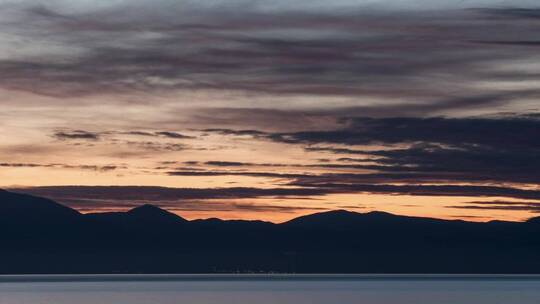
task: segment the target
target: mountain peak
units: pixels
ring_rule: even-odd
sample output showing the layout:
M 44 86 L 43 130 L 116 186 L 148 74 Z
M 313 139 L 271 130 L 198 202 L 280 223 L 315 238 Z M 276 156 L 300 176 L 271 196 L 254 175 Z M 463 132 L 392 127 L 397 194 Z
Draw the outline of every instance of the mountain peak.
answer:
M 310 227 L 322 227 L 345 228 L 355 225 L 362 224 L 381 224 L 409 219 L 408 217 L 395 215 L 390 213 L 378 211 L 372 211 L 365 213 L 361 213 L 344 210 L 334 210 L 330 211 L 317 213 L 299 217 L 283 224 L 288 225 Z
M 142 213 L 146 214 L 151 213 L 167 213 L 167 211 L 156 206 L 151 204 L 143 204 L 145 205 L 138 206 L 128 211 L 128 213 Z
M 0 190 L 0 214 L 4 220 L 13 220 L 13 219 L 21 216 L 27 219 L 43 221 L 56 221 L 64 219 L 73 219 L 80 216 L 79 212 L 48 199 L 20 193 L 11 192 L 4 190 Z
M 397 217 L 397 215 L 390 213 L 382 211 L 371 211 L 367 213 L 364 213 L 364 215 L 374 216 L 385 217 Z
M 134 208 L 125 213 L 136 217 L 140 219 L 144 219 L 167 220 L 167 219 L 177 221 L 181 221 L 183 222 L 187 220 L 175 214 L 161 208 L 157 206 L 149 204 L 145 204 Z
M 315 224 L 319 225 L 321 224 L 325 224 L 337 221 L 341 221 L 344 219 L 349 219 L 353 217 L 361 216 L 360 213 L 353 212 L 345 210 L 333 210 L 331 211 L 323 212 L 302 216 L 285 223 L 286 224 L 298 225 L 299 224 Z
M 526 222 L 526 223 L 535 224 L 540 224 L 540 215 L 539 217 L 535 217 L 529 218 Z

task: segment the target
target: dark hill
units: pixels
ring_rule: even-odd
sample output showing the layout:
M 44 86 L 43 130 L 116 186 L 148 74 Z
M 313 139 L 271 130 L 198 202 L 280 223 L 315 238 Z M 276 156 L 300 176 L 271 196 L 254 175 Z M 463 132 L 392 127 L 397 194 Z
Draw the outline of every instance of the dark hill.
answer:
M 81 219 L 82 215 L 78 212 L 74 210 L 59 204 L 51 200 L 24 194 L 13 193 L 8 191 L 0 190 L 0 226 L 15 225 L 22 227 L 25 225 L 32 225 L 36 226 L 43 225 L 56 225 L 67 224 Z
M 382 212 L 358 213 L 340 210 L 303 216 L 282 224 L 254 221 L 228 221 L 213 219 L 188 221 L 177 215 L 151 205 L 144 205 L 125 212 L 82 214 L 49 200 L 27 195 L 0 191 L 0 243 L 2 247 L 0 258 L 0 273 L 186 273 L 239 272 L 362 273 L 540 273 L 540 220 L 535 218 L 523 223 L 494 221 L 487 223 L 478 223 L 400 216 Z
M 158 226 L 179 224 L 188 222 L 184 218 L 155 206 L 146 204 L 132 209 L 126 212 L 117 212 L 95 213 L 86 214 L 85 217 L 91 219 L 102 222 L 137 225 L 150 225 L 149 228 L 154 225 L 160 225 Z
M 179 216 L 175 214 L 162 209 L 156 206 L 148 204 L 146 204 L 129 210 L 126 214 L 136 219 L 148 221 L 165 221 L 182 222 L 186 222 L 186 220 Z
M 313 229 L 321 228 L 324 229 L 346 229 L 363 228 L 360 226 L 368 225 L 385 226 L 412 223 L 420 224 L 421 223 L 437 223 L 448 222 L 448 221 L 426 218 L 399 216 L 384 212 L 376 211 L 365 213 L 359 213 L 343 210 L 337 210 L 326 212 L 313 214 L 299 217 L 285 223 L 283 225 L 291 227 L 297 227 Z
M 527 223 L 536 225 L 540 225 L 540 217 L 535 217 L 531 218 L 528 221 L 527 219 Z

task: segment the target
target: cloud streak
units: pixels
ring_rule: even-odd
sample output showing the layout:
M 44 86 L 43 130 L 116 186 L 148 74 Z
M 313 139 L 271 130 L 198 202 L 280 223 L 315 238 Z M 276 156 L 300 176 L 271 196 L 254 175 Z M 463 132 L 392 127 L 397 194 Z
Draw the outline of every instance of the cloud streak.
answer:
M 540 213 L 540 201 L 489 201 L 487 202 L 479 201 L 477 202 L 472 202 L 459 205 L 446 206 L 447 208 L 458 209 L 481 210 L 490 210 L 513 211 L 527 211 L 536 213 Z
M 264 10 L 259 5 L 236 2 L 201 7 L 192 3 L 173 4 L 168 1 L 157 1 L 149 11 L 143 1 L 136 5 L 109 6 L 87 13 L 72 11 L 53 5 L 4 5 L 13 17 L 3 26 L 19 40 L 35 38 L 35 43 L 43 43 L 53 53 L 50 57 L 39 60 L 31 56 L 8 57 L 0 60 L 0 70 L 5 77 L 2 85 L 6 88 L 59 96 L 76 96 L 106 92 L 121 93 L 149 90 L 228 90 L 272 94 L 350 96 L 375 96 L 393 100 L 404 98 L 421 101 L 415 109 L 429 108 L 433 110 L 507 102 L 522 98 L 528 91 L 502 92 L 476 89 L 468 83 L 487 80 L 483 74 L 484 68 L 509 59 L 533 60 L 536 51 L 530 49 L 508 50 L 503 44 L 519 44 L 534 40 L 537 28 L 533 25 L 494 20 L 495 15 L 527 20 L 536 16 L 536 10 L 521 9 L 473 10 L 434 10 L 429 15 L 406 10 L 365 9 L 364 5 L 347 4 L 348 9 L 312 11 L 305 6 L 284 6 L 280 9 Z M 456 97 L 453 93 L 460 89 L 468 90 L 468 95 Z M 50 45 L 60 45 L 60 50 L 51 49 Z M 477 41 L 497 42 L 489 45 Z M 519 30 L 520 41 L 514 38 Z
M 427 181 L 430 174 L 434 182 L 446 180 L 487 182 L 488 180 L 513 183 L 540 183 L 540 164 L 536 156 L 540 151 L 539 143 L 536 139 L 540 124 L 540 120 L 533 115 L 492 117 L 460 118 L 435 117 L 431 118 L 396 117 L 392 118 L 378 118 L 356 117 L 343 119 L 346 127 L 334 130 L 309 131 L 286 133 L 276 133 L 256 131 L 215 130 L 220 134 L 236 136 L 251 136 L 256 139 L 296 145 L 304 145 L 307 152 L 335 155 L 337 161 L 343 161 L 348 164 L 331 164 L 301 165 L 297 167 L 319 167 L 378 171 L 382 176 L 409 177 L 410 182 Z M 226 162 L 216 162 L 212 165 L 227 166 L 233 165 Z M 244 163 L 234 163 L 235 166 L 248 166 Z M 354 159 L 345 155 L 363 157 Z
M 119 169 L 124 169 L 128 168 L 124 165 L 83 165 L 61 164 L 49 164 L 27 163 L 0 163 L 0 167 L 7 168 L 46 168 L 69 169 L 87 170 L 103 172 L 113 171 Z
M 100 135 L 99 133 L 95 133 L 82 130 L 76 130 L 72 131 L 60 131 L 53 133 L 53 137 L 60 140 L 87 140 L 96 141 L 100 139 Z

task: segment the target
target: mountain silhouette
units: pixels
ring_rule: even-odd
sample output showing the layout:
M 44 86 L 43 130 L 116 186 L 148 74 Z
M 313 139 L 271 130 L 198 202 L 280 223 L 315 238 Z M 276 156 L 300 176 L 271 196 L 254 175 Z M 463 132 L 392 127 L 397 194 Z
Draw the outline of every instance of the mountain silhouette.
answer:
M 57 203 L 51 200 L 24 194 L 19 194 L 6 191 L 0 189 L 0 215 L 2 222 L 9 221 L 13 221 L 26 220 L 30 219 L 34 221 L 39 220 L 47 221 L 60 220 L 70 220 L 80 216 L 80 213 L 74 210 Z
M 159 227 L 163 229 L 168 228 L 165 226 L 175 226 L 186 222 L 188 221 L 173 213 L 171 213 L 156 206 L 147 204 L 132 209 L 126 212 L 117 212 L 95 213 L 86 214 L 85 217 L 96 222 L 120 225 L 126 228 L 131 228 L 135 229 L 142 228 L 145 230 L 153 230 Z
M 528 218 L 527 223 L 532 224 L 540 225 L 540 217 L 534 217 L 529 219 Z
M 153 205 L 144 205 L 125 212 L 116 212 L 83 214 L 47 199 L 0 190 L 0 242 L 3 246 L 0 255 L 0 273 L 11 274 L 36 273 L 187 273 L 254 272 L 343 273 L 540 273 L 540 217 L 524 222 L 495 221 L 484 223 L 402 216 L 381 212 L 360 213 L 338 210 L 302 216 L 281 224 L 258 221 L 228 221 L 217 219 L 196 220 L 190 221 Z
M 146 204 L 132 209 L 125 213 L 137 219 L 147 220 L 164 221 L 176 221 L 180 222 L 181 221 L 185 222 L 186 220 L 179 216 L 175 214 L 162 209 L 156 206 L 148 204 Z
M 0 190 L 0 236 L 17 238 L 26 235 L 37 233 L 53 232 L 57 230 L 61 230 L 71 225 L 76 225 L 82 221 L 83 215 L 76 211 L 48 199 L 36 197 L 30 195 L 13 193 L 4 190 Z
M 334 210 L 336 211 L 331 211 L 313 214 L 299 217 L 285 223 L 285 225 L 293 227 L 299 227 L 315 229 L 315 228 L 332 229 L 348 229 L 357 227 L 358 228 L 363 225 L 385 225 L 407 221 L 411 217 L 397 216 L 389 213 L 377 211 L 366 213 L 359 213 L 343 210 Z M 415 218 L 416 221 L 424 221 L 429 219 Z

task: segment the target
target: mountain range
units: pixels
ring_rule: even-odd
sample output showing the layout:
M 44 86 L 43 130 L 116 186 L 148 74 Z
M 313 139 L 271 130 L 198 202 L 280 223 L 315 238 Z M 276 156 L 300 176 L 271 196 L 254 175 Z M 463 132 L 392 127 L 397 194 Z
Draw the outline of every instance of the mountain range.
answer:
M 358 213 L 339 210 L 303 216 L 281 224 L 259 221 L 227 221 L 218 219 L 188 220 L 155 206 L 145 205 L 123 212 L 84 214 L 48 199 L 0 190 L 0 274 L 113 273 L 318 273 L 540 273 L 540 216 L 524 222 L 493 221 L 484 223 L 402 216 L 381 212 Z

